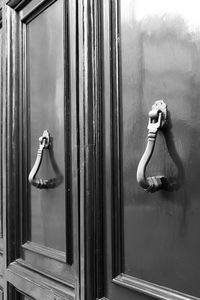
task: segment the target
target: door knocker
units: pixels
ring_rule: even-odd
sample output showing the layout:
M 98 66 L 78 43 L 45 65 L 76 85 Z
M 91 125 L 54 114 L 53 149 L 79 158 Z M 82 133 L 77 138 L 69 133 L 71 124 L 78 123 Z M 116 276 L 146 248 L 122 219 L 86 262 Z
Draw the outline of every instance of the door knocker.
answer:
M 30 183 L 34 186 L 39 189 L 47 189 L 54 188 L 61 184 L 63 179 L 63 177 L 55 161 L 52 147 L 53 147 L 52 143 L 52 139 L 49 132 L 45 130 L 42 135 L 39 139 L 39 148 L 37 152 L 37 156 L 33 167 L 29 175 L 28 179 Z M 56 177 L 55 178 L 47 179 L 36 178 L 37 173 L 38 173 L 42 161 L 44 149 L 50 150 L 49 151 L 50 159 L 53 167 L 54 173 L 55 171 Z
M 152 109 L 149 113 L 148 134 L 147 145 L 144 153 L 139 163 L 137 170 L 137 181 L 140 186 L 145 190 L 149 192 L 155 192 L 161 189 L 169 189 L 170 184 L 168 180 L 165 176 L 156 176 L 146 177 L 146 168 L 152 156 L 154 150 L 156 138 L 158 131 L 158 130 L 162 130 L 165 125 L 167 121 L 167 107 L 163 100 L 157 100 L 152 107 Z

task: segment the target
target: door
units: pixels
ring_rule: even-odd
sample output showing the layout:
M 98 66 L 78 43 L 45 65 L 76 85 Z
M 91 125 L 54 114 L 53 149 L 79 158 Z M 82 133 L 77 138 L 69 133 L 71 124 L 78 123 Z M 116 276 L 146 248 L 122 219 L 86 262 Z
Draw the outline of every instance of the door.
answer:
M 79 295 L 78 248 L 78 214 L 77 203 L 76 130 L 76 107 L 75 42 L 76 6 L 74 2 L 61 0 L 51 1 L 9 1 L 4 7 L 6 21 L 4 70 L 7 75 L 7 85 L 3 87 L 6 92 L 5 116 L 7 125 L 4 140 L 6 190 L 5 222 L 5 249 L 6 249 L 4 286 L 5 292 L 5 299 L 73 299 Z
M 3 0 L 3 18 L 2 35 L 3 55 L 2 68 L 3 86 L 1 107 L 2 127 L 1 159 L 3 215 L 1 219 L 0 237 L 5 239 L 0 241 L 1 265 L 0 296 L 6 299 L 74 299 L 88 300 L 101 299 L 117 300 L 144 299 L 200 299 L 199 270 L 199 215 L 200 211 L 198 181 L 199 175 L 199 136 L 200 36 L 199 7 L 198 0 L 171 1 L 125 0 L 83 1 L 45 0 Z M 153 104 L 160 99 L 165 103 L 158 110 Z M 147 158 L 145 163 L 143 153 Z
M 200 218 L 200 193 L 199 189 L 200 161 L 199 156 L 200 134 L 200 97 L 200 38 L 199 1 L 114 0 L 104 2 L 104 42 L 105 134 L 105 177 L 107 245 L 106 267 L 107 273 L 105 297 L 112 300 L 148 299 L 152 298 L 165 299 L 200 299 L 200 242 L 199 238 Z M 147 146 L 148 124 L 159 123 L 158 116 L 152 113 L 152 104 L 161 99 L 166 103 L 168 112 L 166 126 L 158 130 L 152 156 L 145 169 L 138 172 L 146 176 L 164 176 L 169 185 L 162 183 L 159 190 L 145 191 L 149 186 L 148 181 L 141 187 L 136 178 L 137 170 L 141 158 Z

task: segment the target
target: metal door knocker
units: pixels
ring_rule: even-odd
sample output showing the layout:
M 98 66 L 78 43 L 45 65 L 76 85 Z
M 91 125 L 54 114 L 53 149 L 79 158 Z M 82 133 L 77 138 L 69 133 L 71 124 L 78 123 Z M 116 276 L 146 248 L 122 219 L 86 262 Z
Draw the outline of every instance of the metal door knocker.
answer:
M 161 189 L 169 189 L 169 183 L 168 179 L 164 176 L 156 176 L 146 177 L 146 168 L 152 156 L 154 150 L 156 138 L 158 131 L 162 129 L 165 125 L 167 120 L 167 107 L 163 100 L 157 100 L 152 107 L 152 109 L 149 113 L 148 134 L 147 145 L 144 153 L 139 163 L 137 170 L 137 181 L 140 186 L 145 190 L 149 192 L 155 192 Z
M 47 130 L 45 130 L 42 135 L 39 139 L 39 148 L 37 152 L 37 155 L 36 160 L 28 178 L 29 182 L 34 186 L 39 189 L 47 189 L 54 188 L 61 184 L 63 180 L 63 177 L 58 167 L 54 158 L 52 140 L 52 138 Z M 54 173 L 55 171 L 56 176 L 55 178 L 47 179 L 36 178 L 37 173 L 38 173 L 40 166 L 42 162 L 43 154 L 44 149 L 50 150 L 49 151 L 50 159 L 53 167 Z

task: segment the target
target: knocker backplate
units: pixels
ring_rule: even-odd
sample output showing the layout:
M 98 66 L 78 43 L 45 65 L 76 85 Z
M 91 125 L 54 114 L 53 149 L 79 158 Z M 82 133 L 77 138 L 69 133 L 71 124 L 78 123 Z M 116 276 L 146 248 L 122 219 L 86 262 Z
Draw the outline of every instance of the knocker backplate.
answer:
M 162 113 L 161 127 L 162 127 L 166 124 L 167 118 L 167 106 L 163 100 L 158 100 L 153 104 L 152 109 L 153 110 L 161 111 Z

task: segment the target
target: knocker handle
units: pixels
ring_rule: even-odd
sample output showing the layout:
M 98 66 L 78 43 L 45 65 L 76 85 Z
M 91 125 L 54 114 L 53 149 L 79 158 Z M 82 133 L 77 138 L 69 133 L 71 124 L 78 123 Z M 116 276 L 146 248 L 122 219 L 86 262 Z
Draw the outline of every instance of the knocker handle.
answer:
M 39 189 L 48 189 L 57 187 L 61 182 L 62 182 L 63 178 L 55 161 L 52 149 L 50 133 L 46 130 L 45 130 L 42 135 L 39 139 L 39 148 L 37 152 L 37 156 L 33 167 L 29 175 L 28 179 L 30 183 L 34 186 Z M 48 149 L 49 151 L 51 161 L 56 177 L 54 178 L 48 179 L 36 178 L 36 176 L 39 170 L 42 161 L 44 149 Z
M 167 118 L 167 107 L 163 100 L 158 100 L 160 101 L 156 101 L 152 107 L 152 109 L 149 113 L 148 134 L 147 145 L 144 153 L 139 163 L 137 170 L 137 181 L 140 186 L 145 190 L 149 192 L 154 192 L 164 188 L 168 185 L 168 181 L 166 177 L 164 176 L 158 176 L 146 177 L 146 168 L 152 156 L 154 150 L 156 138 L 159 129 L 160 130 L 165 125 Z

